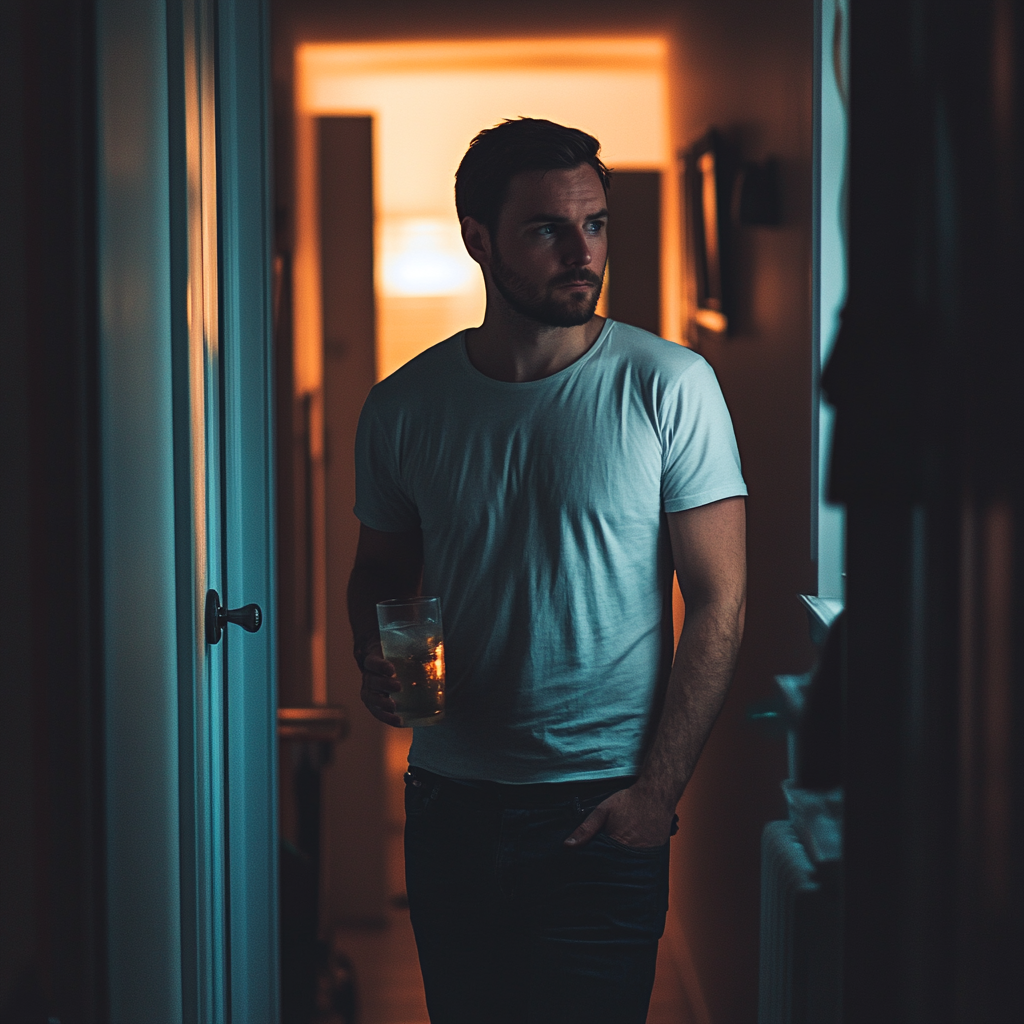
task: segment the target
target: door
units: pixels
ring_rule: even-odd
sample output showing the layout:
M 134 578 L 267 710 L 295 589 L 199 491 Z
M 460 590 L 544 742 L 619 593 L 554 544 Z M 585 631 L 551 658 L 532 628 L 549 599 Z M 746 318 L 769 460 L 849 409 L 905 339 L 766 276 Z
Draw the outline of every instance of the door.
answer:
M 261 620 L 272 619 L 271 430 L 266 6 L 232 0 L 103 0 L 99 9 L 101 281 L 106 691 L 107 891 L 111 1020 L 120 1021 L 272 1022 L 278 1017 L 274 646 L 271 632 L 253 612 L 222 622 L 217 610 L 258 604 Z
M 179 550 L 192 564 L 179 566 L 179 587 L 188 579 L 187 623 L 178 619 L 184 683 L 179 714 L 182 758 L 182 939 L 185 1018 L 200 1021 L 272 1021 L 277 1016 L 276 743 L 272 630 L 261 628 L 271 604 L 271 461 L 269 311 L 269 229 L 265 106 L 265 23 L 262 5 L 210 0 L 184 0 L 181 45 L 184 179 L 183 264 L 186 311 L 180 361 L 178 415 L 182 490 L 179 503 Z

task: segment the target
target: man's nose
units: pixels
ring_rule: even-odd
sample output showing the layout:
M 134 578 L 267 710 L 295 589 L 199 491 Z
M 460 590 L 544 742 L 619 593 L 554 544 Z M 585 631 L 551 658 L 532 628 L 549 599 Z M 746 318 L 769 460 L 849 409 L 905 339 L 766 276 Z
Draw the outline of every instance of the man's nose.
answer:
M 574 228 L 566 233 L 563 251 L 563 261 L 569 266 L 586 266 L 592 262 L 591 241 L 582 229 Z

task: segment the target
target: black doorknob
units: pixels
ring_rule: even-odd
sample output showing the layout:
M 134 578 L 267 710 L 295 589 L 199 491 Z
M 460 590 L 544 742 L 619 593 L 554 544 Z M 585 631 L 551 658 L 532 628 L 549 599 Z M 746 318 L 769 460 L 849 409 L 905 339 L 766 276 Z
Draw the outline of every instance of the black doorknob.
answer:
M 214 644 L 219 642 L 228 622 L 236 624 L 249 632 L 256 632 L 261 628 L 263 615 L 258 604 L 249 604 L 237 609 L 230 610 L 222 607 L 216 590 L 210 589 L 206 595 L 205 610 L 205 634 L 207 643 Z

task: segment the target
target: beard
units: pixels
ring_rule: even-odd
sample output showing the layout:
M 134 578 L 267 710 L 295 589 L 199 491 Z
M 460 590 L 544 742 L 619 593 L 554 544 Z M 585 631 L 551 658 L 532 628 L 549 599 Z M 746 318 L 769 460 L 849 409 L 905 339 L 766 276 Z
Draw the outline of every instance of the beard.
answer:
M 573 327 L 585 325 L 593 318 L 601 292 L 603 279 L 587 268 L 566 271 L 547 282 L 546 288 L 540 288 L 505 264 L 495 246 L 492 251 L 491 278 L 498 291 L 513 310 L 524 317 L 549 327 Z M 558 286 L 581 280 L 594 284 L 593 289 L 560 295 L 554 291 Z

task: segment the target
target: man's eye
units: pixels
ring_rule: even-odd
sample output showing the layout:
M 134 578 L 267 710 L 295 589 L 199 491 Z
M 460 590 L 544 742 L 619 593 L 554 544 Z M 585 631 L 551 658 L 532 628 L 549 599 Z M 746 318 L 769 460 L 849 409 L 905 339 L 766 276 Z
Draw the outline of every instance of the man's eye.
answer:
M 555 229 L 553 225 L 543 225 L 537 229 L 539 234 L 544 235 L 549 235 L 553 234 Z
M 603 230 L 605 225 L 603 221 L 595 221 L 588 224 L 588 230 L 592 233 L 598 234 Z

